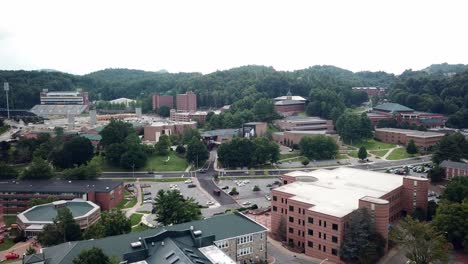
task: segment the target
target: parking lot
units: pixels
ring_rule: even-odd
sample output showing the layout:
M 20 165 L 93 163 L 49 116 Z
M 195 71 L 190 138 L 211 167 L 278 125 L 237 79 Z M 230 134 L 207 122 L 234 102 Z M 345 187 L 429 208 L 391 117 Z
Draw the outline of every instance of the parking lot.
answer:
M 236 178 L 225 180 L 220 180 L 217 186 L 221 189 L 227 186 L 228 188 L 222 191 L 228 193 L 235 187 L 239 193 L 237 196 L 233 196 L 240 205 L 246 206 L 250 206 L 256 203 L 259 208 L 263 208 L 267 207 L 271 205 L 271 194 L 270 187 L 267 187 L 267 185 L 272 184 L 276 181 L 280 181 L 278 178 L 258 179 L 245 179 L 238 177 L 240 178 Z M 257 186 L 261 189 L 258 191 L 253 191 L 254 186 Z M 270 198 L 270 201 L 265 197 L 267 194 Z
M 195 201 L 204 206 L 216 207 L 217 205 L 211 197 L 201 190 L 199 186 L 196 186 L 192 188 L 188 188 L 189 184 L 182 182 L 149 182 L 141 181 L 139 185 L 146 185 L 150 187 L 143 188 L 143 193 L 150 192 L 152 194 L 144 195 L 144 198 L 152 197 L 150 201 L 153 201 L 158 191 L 162 189 L 165 190 L 170 190 L 172 185 L 176 187 L 172 187 L 179 190 L 184 197 L 191 197 L 195 199 Z M 150 202 L 144 202 L 143 206 L 137 211 L 152 211 L 152 203 Z M 208 202 L 212 202 L 212 205 L 208 205 Z
M 424 178 L 427 178 L 428 171 L 432 168 L 432 165 L 428 164 L 424 164 L 426 165 L 414 165 L 416 166 L 410 165 L 406 167 L 393 168 L 387 171 L 389 173 L 412 176 Z

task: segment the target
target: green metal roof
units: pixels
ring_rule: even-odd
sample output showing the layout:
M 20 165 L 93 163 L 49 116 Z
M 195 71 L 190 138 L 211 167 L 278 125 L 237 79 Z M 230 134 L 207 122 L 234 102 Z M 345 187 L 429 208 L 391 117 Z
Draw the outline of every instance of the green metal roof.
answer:
M 34 207 L 28 211 L 23 214 L 28 220 L 33 221 L 47 221 L 52 222 L 57 215 L 57 208 L 52 204 L 44 204 L 46 205 L 41 205 Z M 71 201 L 67 201 L 66 206 L 72 213 L 73 217 L 77 217 L 82 216 L 89 212 L 94 208 L 86 202 Z
M 383 104 L 373 107 L 373 109 L 382 111 L 395 113 L 398 112 L 403 112 L 414 111 L 414 110 L 405 106 L 395 103 L 383 103 Z
M 192 225 L 194 230 L 198 230 L 202 231 L 201 238 L 195 242 L 205 245 L 220 240 L 237 237 L 242 235 L 266 231 L 266 228 L 260 225 L 249 218 L 239 213 L 227 214 L 216 216 L 202 220 L 194 221 L 176 225 L 157 228 L 138 232 L 92 240 L 65 243 L 42 250 L 49 261 L 48 264 L 71 264 L 73 260 L 81 251 L 96 247 L 101 248 L 108 256 L 115 256 L 122 260 L 124 254 L 133 253 L 138 253 L 136 249 L 132 249 L 130 243 L 138 241 L 141 239 L 150 241 L 153 237 L 164 233 L 166 237 L 172 239 L 171 245 L 178 245 L 180 249 L 184 244 L 187 249 L 196 246 L 190 237 L 182 236 L 176 232 L 186 232 Z M 155 259 L 151 256 L 151 263 L 165 263 Z M 156 255 L 161 256 L 160 252 Z M 171 246 L 171 249 L 177 250 Z M 152 255 L 157 254 L 154 251 Z M 169 244 L 165 242 L 165 245 Z
M 92 141 L 100 141 L 102 138 L 102 136 L 98 134 L 88 134 L 84 133 L 86 134 L 80 134 L 80 136 L 88 139 Z

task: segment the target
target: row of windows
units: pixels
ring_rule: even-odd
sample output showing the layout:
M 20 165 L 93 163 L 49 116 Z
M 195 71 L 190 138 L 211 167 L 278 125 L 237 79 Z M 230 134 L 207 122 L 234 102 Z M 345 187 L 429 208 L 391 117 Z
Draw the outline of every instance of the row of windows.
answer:
M 221 241 L 215 242 L 215 244 L 218 248 L 222 249 L 224 248 L 228 248 L 229 246 L 228 240 L 223 240 Z
M 319 244 L 318 246 L 318 250 L 320 250 L 324 252 L 328 251 L 326 250 L 326 246 L 324 245 Z M 332 255 L 333 255 L 337 256 L 338 254 L 338 250 L 334 248 L 333 247 L 331 251 Z M 314 245 L 312 241 L 308 241 L 308 247 L 313 248 L 314 248 Z
M 323 238 L 325 241 L 327 238 L 327 234 L 325 233 L 319 232 L 318 236 L 321 240 Z M 308 235 L 310 236 L 314 236 L 314 231 L 312 229 L 308 229 Z M 332 242 L 337 243 L 338 243 L 338 238 L 336 236 L 332 236 Z
M 238 245 L 252 242 L 253 240 L 253 236 L 251 235 L 244 235 L 246 236 L 242 236 L 238 238 L 237 239 L 237 243 Z
M 325 229 L 327 226 L 327 222 L 325 221 L 319 220 L 318 223 L 318 225 L 322 227 L 322 225 Z M 308 223 L 310 224 L 314 224 L 314 218 L 312 217 L 308 217 Z M 332 224 L 332 229 L 337 231 L 338 229 L 338 224 Z
M 247 247 L 245 248 L 241 248 L 237 250 L 237 256 L 242 256 L 252 254 L 252 247 Z

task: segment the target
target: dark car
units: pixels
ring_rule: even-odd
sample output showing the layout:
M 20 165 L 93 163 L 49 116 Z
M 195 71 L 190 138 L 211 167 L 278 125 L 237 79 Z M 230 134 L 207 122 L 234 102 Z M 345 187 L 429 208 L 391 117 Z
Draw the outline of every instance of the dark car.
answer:
M 144 192 L 144 195 L 151 195 L 151 192 Z
M 197 186 L 194 184 L 190 184 L 186 186 L 189 188 L 194 188 Z
M 214 189 L 213 191 L 213 195 L 214 194 L 218 196 L 220 196 L 221 192 L 222 191 L 218 189 Z
M 225 186 L 220 189 L 225 190 L 229 189 L 229 186 Z

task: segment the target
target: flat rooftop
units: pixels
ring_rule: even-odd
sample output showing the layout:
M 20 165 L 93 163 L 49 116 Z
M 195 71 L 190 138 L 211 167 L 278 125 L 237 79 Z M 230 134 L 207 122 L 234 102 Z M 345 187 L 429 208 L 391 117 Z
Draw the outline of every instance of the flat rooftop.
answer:
M 319 117 L 311 116 L 310 117 L 306 116 L 288 116 L 290 117 L 286 117 L 283 121 L 285 121 L 291 123 L 296 123 L 313 122 L 317 122 L 322 123 L 328 121 L 325 119 L 323 119 Z
M 379 198 L 403 185 L 403 177 L 399 175 L 342 167 L 337 169 L 329 170 L 322 169 L 310 172 L 296 171 L 285 174 L 287 176 L 296 177 L 296 182 L 277 188 L 274 190 L 295 195 L 288 199 L 307 203 L 313 205 L 308 210 L 338 217 L 343 217 L 358 208 L 360 198 L 368 197 L 365 199 L 375 198 Z
M 36 180 L 34 181 L 6 181 L 0 182 L 0 192 L 15 192 L 38 193 L 61 193 L 70 192 L 85 193 L 93 191 L 96 192 L 110 192 L 114 189 L 123 183 L 122 181 L 104 180 L 93 180 L 95 181 L 83 180 L 85 181 L 79 180 L 70 181 L 62 180 Z
M 60 207 L 56 207 L 55 203 L 44 204 L 44 205 L 35 206 L 26 211 L 21 214 L 30 222 L 52 222 L 57 216 L 57 212 Z M 72 214 L 74 218 L 80 217 L 86 215 L 94 209 L 98 208 L 98 206 L 86 201 L 59 201 L 62 206 L 68 208 Z
M 411 130 L 407 129 L 389 128 L 378 128 L 374 130 L 376 131 L 389 132 L 397 133 L 401 133 L 405 134 L 409 136 L 424 137 L 433 137 L 444 136 L 444 134 L 443 133 L 431 132 L 425 131 Z

